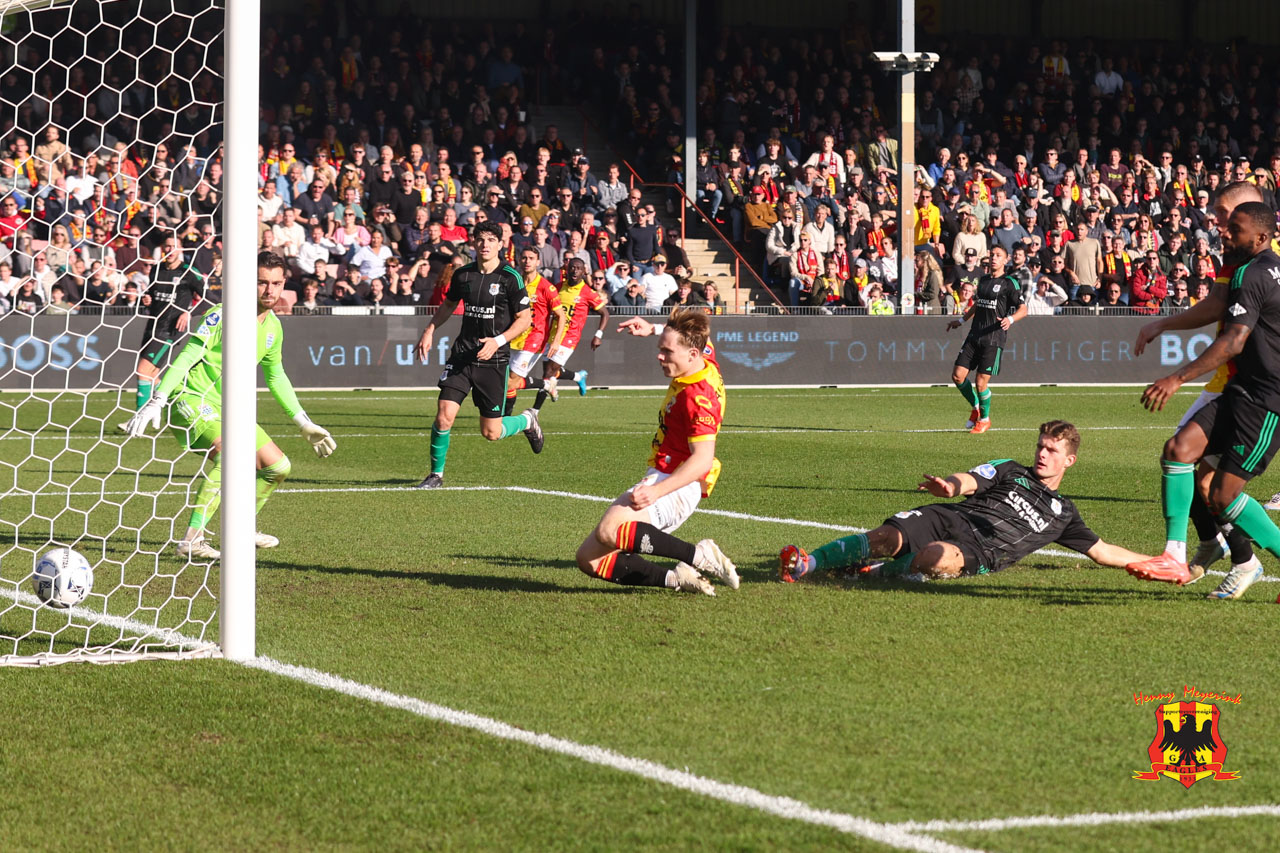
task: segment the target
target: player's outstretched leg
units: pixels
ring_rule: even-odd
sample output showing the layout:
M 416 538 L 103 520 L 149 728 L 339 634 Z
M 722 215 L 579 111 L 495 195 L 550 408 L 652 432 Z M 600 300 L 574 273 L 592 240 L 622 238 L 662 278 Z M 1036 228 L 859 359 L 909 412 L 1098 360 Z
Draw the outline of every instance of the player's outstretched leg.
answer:
M 1201 427 L 1192 421 L 1167 441 L 1161 458 L 1162 476 L 1162 509 L 1166 526 L 1166 544 L 1164 553 L 1149 560 L 1130 564 L 1125 568 L 1130 574 L 1141 579 L 1166 582 L 1184 585 L 1195 581 L 1200 575 L 1194 574 L 1187 565 L 1186 548 L 1187 529 L 1195 487 L 1195 461 L 1202 456 L 1207 440 Z
M 574 380 L 579 390 L 581 396 L 586 396 L 588 390 L 587 383 L 588 372 L 584 370 L 579 370 L 574 373 Z

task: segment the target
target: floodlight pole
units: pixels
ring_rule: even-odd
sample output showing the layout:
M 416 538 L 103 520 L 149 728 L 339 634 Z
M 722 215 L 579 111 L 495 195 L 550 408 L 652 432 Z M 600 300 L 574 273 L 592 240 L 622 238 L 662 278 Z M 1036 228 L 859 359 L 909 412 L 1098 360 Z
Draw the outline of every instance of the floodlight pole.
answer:
M 685 0 L 685 60 L 684 65 L 685 99 L 685 137 L 683 182 L 685 191 L 690 203 L 696 203 L 697 197 L 696 171 L 697 167 L 697 148 L 698 142 L 697 129 L 696 70 L 697 4 L 696 0 Z
M 898 180 L 898 211 L 899 289 L 902 314 L 914 313 L 914 296 L 915 212 L 914 197 L 915 175 L 915 70 L 907 69 L 900 74 L 899 135 L 900 150 Z M 916 0 L 901 0 L 899 28 L 901 52 L 909 57 L 915 52 L 915 12 Z
M 899 142 L 899 167 L 896 179 L 898 190 L 898 212 L 899 284 L 901 296 L 901 309 L 903 313 L 914 313 L 914 284 L 915 218 L 914 192 L 916 184 L 915 139 L 915 71 L 929 71 L 938 60 L 937 54 L 915 51 L 915 0 L 900 0 L 899 31 L 902 50 L 895 52 L 874 52 L 873 59 L 888 71 L 898 73 L 900 94 L 898 134 Z
M 228 0 L 225 13 L 226 67 L 225 106 L 226 189 L 222 206 L 224 246 L 223 332 L 221 562 L 219 606 L 220 645 L 225 658 L 245 661 L 256 656 L 256 592 L 255 517 L 257 359 L 256 218 L 247 215 L 255 210 L 257 189 L 256 172 L 257 115 L 259 76 L 260 0 Z

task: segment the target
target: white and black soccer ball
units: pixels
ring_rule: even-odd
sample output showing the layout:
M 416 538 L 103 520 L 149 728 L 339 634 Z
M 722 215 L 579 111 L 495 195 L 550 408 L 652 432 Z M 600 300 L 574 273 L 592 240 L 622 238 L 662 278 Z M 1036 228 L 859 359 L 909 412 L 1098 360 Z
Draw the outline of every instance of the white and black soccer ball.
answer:
M 42 555 L 36 563 L 32 577 L 34 592 L 41 601 L 52 607 L 64 609 L 81 603 L 91 591 L 93 583 L 93 570 L 86 558 L 78 552 L 70 548 L 55 548 Z

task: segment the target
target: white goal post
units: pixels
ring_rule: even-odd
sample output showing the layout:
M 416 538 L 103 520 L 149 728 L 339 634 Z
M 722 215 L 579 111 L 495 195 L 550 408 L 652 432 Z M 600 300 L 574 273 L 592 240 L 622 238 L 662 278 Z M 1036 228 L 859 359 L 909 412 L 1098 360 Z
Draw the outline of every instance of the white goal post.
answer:
M 0 666 L 220 656 L 241 660 L 255 656 L 256 228 L 260 0 L 0 0 L 0 272 L 0 348 Z M 227 286 L 197 309 L 223 302 L 222 475 L 219 562 L 179 557 L 172 546 L 186 528 L 206 454 L 186 449 L 167 429 L 130 440 L 117 426 L 135 411 L 133 366 L 144 352 L 141 316 L 151 246 L 181 227 L 164 218 L 160 201 L 220 226 L 223 257 L 221 276 L 201 272 L 206 286 L 220 278 Z M 94 572 L 91 591 L 78 605 L 57 610 L 34 595 L 33 569 L 42 554 L 63 546 L 84 554 Z M 223 167 L 221 192 L 203 196 L 217 160 Z M 52 300 L 79 283 L 83 299 L 72 305 Z M 195 186 L 177 186 L 179 166 L 195 167 Z M 181 159 L 188 144 L 199 149 L 189 164 Z M 161 366 L 183 345 L 161 351 Z M 174 163 L 161 167 L 165 147 Z

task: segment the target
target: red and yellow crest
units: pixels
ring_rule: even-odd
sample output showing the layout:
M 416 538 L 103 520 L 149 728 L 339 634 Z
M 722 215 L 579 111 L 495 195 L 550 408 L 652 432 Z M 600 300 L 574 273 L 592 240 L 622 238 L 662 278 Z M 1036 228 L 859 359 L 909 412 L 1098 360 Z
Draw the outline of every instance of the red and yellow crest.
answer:
M 1141 780 L 1157 780 L 1164 776 L 1178 781 L 1188 788 L 1201 779 L 1230 780 L 1239 778 L 1237 772 L 1223 770 L 1227 749 L 1220 736 L 1218 726 L 1220 711 L 1217 705 L 1197 702 L 1177 702 L 1160 705 L 1156 710 L 1156 734 L 1148 749 L 1151 766 L 1149 771 L 1136 771 L 1133 778 Z

